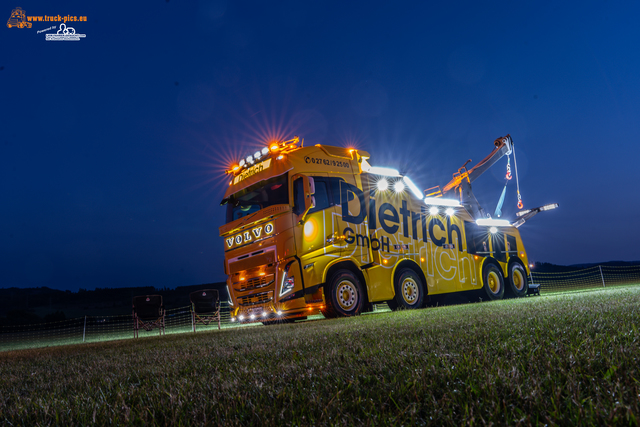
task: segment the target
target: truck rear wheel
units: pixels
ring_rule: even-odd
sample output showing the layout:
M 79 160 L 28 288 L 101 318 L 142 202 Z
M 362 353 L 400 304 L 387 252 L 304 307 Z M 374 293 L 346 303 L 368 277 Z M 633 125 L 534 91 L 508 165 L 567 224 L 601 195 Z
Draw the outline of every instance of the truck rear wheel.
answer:
M 415 309 L 423 307 L 425 295 L 424 286 L 420 277 L 415 271 L 409 268 L 405 268 L 399 272 L 398 278 L 394 285 L 395 291 L 395 295 L 394 299 L 388 302 L 388 305 L 393 311 L 399 308 L 404 309 Z
M 523 266 L 518 262 L 514 262 L 509 266 L 508 289 L 510 295 L 517 298 L 526 296 L 528 289 L 528 284 L 526 272 Z
M 488 263 L 483 270 L 483 289 L 490 300 L 498 300 L 503 298 L 505 290 L 503 274 L 499 268 L 494 263 Z
M 342 317 L 359 315 L 363 310 L 365 303 L 365 294 L 362 285 L 354 273 L 349 270 L 343 269 L 335 272 L 325 286 L 325 297 L 326 307 L 323 311 L 324 317 Z

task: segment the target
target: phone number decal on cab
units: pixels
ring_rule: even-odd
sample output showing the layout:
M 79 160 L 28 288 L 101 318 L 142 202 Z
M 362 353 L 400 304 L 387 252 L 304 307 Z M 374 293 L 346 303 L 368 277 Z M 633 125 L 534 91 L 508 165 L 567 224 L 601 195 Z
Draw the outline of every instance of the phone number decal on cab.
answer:
M 346 161 L 330 160 L 331 159 L 316 158 L 305 156 L 305 163 L 309 164 L 309 163 L 327 166 L 330 166 L 344 168 L 350 168 L 350 163 Z

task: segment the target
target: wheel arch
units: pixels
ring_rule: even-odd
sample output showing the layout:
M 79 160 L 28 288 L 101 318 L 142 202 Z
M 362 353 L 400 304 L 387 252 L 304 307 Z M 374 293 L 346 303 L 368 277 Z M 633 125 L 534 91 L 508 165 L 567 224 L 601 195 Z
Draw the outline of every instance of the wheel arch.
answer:
M 397 263 L 394 267 L 392 275 L 393 279 L 393 284 L 392 288 L 395 297 L 395 284 L 399 277 L 399 274 L 403 269 L 408 268 L 414 271 L 419 276 L 423 283 L 423 289 L 426 295 L 428 295 L 428 284 L 426 278 L 422 269 L 414 260 L 405 258 L 401 261 Z
M 348 259 L 346 260 L 342 259 L 330 265 L 325 271 L 322 286 L 324 290 L 328 280 L 335 272 L 339 270 L 344 269 L 348 270 L 355 274 L 358 279 L 361 283 L 365 294 L 365 300 L 368 304 L 369 300 L 368 289 L 366 281 L 362 272 L 352 260 Z

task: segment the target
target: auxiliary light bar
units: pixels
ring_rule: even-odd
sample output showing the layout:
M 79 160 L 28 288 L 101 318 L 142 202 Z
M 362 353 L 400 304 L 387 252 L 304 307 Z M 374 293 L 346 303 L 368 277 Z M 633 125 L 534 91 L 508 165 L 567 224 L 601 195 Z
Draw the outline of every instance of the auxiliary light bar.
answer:
M 368 163 L 366 159 L 363 159 L 361 165 L 362 170 L 368 173 L 384 176 L 391 176 L 395 177 L 400 176 L 400 172 L 392 168 L 378 167 L 372 166 Z
M 493 226 L 497 227 L 504 226 L 511 226 L 511 223 L 509 221 L 502 219 L 481 218 L 476 220 L 476 224 L 480 226 Z
M 285 150 L 295 148 L 300 142 L 300 138 L 296 135 L 293 139 L 286 141 L 279 142 L 277 141 L 270 143 L 268 147 L 264 147 L 260 150 L 255 152 L 254 154 L 242 159 L 225 172 L 227 174 L 236 172 L 243 168 L 248 168 L 262 158 L 268 156 L 270 152 L 274 153 L 280 150 Z M 282 159 L 282 155 L 277 157 L 278 160 Z
M 527 210 L 517 212 L 516 215 L 519 217 L 523 216 L 530 212 L 537 210 L 538 211 L 543 211 L 552 210 L 557 208 L 560 206 L 556 203 L 554 203 L 550 204 L 544 205 L 538 208 Z
M 404 182 L 418 199 L 423 199 L 424 197 L 423 193 L 421 192 L 417 186 L 413 183 L 409 177 L 405 176 L 404 175 L 403 180 Z
M 434 205 L 454 207 L 459 207 L 461 206 L 458 200 L 452 199 L 443 198 L 435 197 L 425 197 L 424 200 L 425 204 L 430 205 Z

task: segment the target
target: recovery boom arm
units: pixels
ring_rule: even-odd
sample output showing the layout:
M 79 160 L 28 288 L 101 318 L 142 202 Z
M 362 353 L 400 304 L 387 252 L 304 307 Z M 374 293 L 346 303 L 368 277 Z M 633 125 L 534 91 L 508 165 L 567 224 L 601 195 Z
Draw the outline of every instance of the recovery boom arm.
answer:
M 512 153 L 513 142 L 509 134 L 505 136 L 498 138 L 494 141 L 495 148 L 491 153 L 471 169 L 467 169 L 466 165 L 471 162 L 470 158 L 453 176 L 453 179 L 441 190 L 442 196 L 448 192 L 454 191 L 463 206 L 465 206 L 475 219 L 486 218 L 487 216 L 483 208 L 480 206 L 471 189 L 471 183 L 474 181 L 504 156 Z

